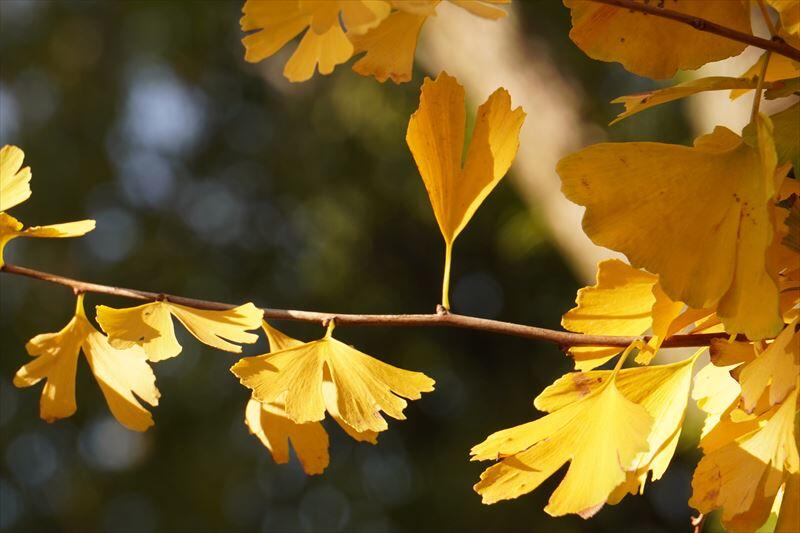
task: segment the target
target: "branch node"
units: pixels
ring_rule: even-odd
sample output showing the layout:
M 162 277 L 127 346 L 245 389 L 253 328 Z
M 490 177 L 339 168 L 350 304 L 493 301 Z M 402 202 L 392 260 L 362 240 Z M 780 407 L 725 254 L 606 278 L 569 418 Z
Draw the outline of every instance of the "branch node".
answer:
M 449 310 L 441 304 L 437 304 L 436 309 L 436 314 L 440 316 L 445 316 L 449 314 Z

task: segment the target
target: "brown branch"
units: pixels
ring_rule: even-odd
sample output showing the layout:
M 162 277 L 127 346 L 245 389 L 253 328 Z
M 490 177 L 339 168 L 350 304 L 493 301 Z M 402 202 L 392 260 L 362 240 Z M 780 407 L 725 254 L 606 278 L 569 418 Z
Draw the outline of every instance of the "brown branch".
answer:
M 333 318 L 340 325 L 351 325 L 396 327 L 400 326 L 451 327 L 477 330 L 555 343 L 563 347 L 578 346 L 602 346 L 625 347 L 637 340 L 647 341 L 650 337 L 590 335 L 555 330 L 450 313 L 440 307 L 435 314 L 346 314 L 263 308 L 264 317 L 269 319 L 290 320 L 325 324 Z M 214 310 L 225 310 L 236 306 L 231 304 L 197 299 L 86 282 L 6 263 L 0 269 L 5 273 L 24 276 L 68 287 L 77 293 L 96 293 L 146 301 L 165 299 L 171 302 L 199 309 Z M 725 333 L 676 335 L 665 340 L 661 347 L 696 347 L 709 345 L 712 340 L 729 338 Z
M 800 51 L 786 43 L 782 38 L 776 36 L 771 39 L 765 39 L 724 26 L 718 24 L 711 21 L 654 5 L 640 3 L 633 0 L 589 0 L 591 1 L 640 12 L 668 19 L 691 26 L 697 30 L 714 34 L 779 54 L 796 61 L 800 61 Z

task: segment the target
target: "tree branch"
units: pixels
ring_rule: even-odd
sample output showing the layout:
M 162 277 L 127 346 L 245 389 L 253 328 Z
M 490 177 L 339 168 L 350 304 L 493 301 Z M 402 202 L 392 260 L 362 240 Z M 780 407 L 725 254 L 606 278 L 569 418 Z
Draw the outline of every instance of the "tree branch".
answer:
M 649 337 L 588 335 L 450 313 L 440 306 L 436 314 L 346 314 L 263 308 L 265 319 L 290 320 L 324 324 L 333 318 L 338 325 L 382 326 L 393 327 L 412 326 L 464 328 L 555 343 L 563 347 L 580 346 L 599 346 L 626 347 L 636 340 L 648 341 Z M 233 308 L 234 304 L 223 303 L 86 282 L 6 263 L 0 269 L 6 273 L 28 277 L 68 287 L 77 293 L 96 293 L 146 301 L 164 300 L 198 309 L 221 310 Z M 708 346 L 713 339 L 727 339 L 728 335 L 721 333 L 706 334 L 674 335 L 663 342 L 662 347 L 693 347 Z
M 654 5 L 640 3 L 633 0 L 589 0 L 591 1 L 640 12 L 668 19 L 691 26 L 697 30 L 715 34 L 733 40 L 754 46 L 786 57 L 800 62 L 800 51 L 786 43 L 782 38 L 776 36 L 771 39 L 765 39 L 724 26 L 718 24 L 711 21 Z

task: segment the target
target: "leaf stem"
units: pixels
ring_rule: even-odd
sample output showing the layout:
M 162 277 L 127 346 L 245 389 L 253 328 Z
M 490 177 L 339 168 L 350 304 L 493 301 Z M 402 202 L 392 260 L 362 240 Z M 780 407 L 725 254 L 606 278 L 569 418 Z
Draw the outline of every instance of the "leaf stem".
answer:
M 450 307 L 449 296 L 449 288 L 451 268 L 452 258 L 452 249 L 453 245 L 452 242 L 445 242 L 445 254 L 444 269 L 442 287 L 442 307 L 449 312 Z
M 765 39 L 724 26 L 720 25 L 709 20 L 672 10 L 630 0 L 590 0 L 590 1 L 649 14 L 668 19 L 691 26 L 697 30 L 715 34 L 725 38 L 747 44 L 782 55 L 795 61 L 800 61 L 800 50 L 791 46 L 780 37 L 775 36 L 771 39 Z
M 483 331 L 503 335 L 555 343 L 562 347 L 583 346 L 599 346 L 628 347 L 632 342 L 640 341 L 646 343 L 650 336 L 614 336 L 582 334 L 450 313 L 416 314 L 347 314 L 263 308 L 264 318 L 307 322 L 328 325 L 334 320 L 337 326 L 350 325 L 396 327 L 451 327 Z M 27 277 L 68 287 L 81 293 L 94 293 L 145 301 L 154 301 L 164 297 L 172 302 L 198 309 L 215 310 L 226 310 L 237 306 L 231 304 L 86 282 L 10 264 L 5 264 L 0 269 L 4 273 Z M 724 333 L 701 333 L 699 334 L 673 335 L 662 343 L 662 348 L 707 346 L 715 339 L 727 339 L 728 335 Z
M 763 56 L 763 60 L 758 77 L 758 80 L 754 95 L 751 113 L 750 122 L 754 123 L 758 115 L 764 83 L 764 81 L 771 56 L 771 52 L 767 51 Z

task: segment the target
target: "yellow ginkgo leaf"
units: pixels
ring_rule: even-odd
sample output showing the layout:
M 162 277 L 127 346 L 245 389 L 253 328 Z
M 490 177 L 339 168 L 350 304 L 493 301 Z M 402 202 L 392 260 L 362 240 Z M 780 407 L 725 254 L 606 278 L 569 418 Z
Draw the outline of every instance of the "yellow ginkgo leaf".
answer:
M 800 102 L 795 102 L 794 104 L 781 111 L 770 116 L 774 131 L 775 149 L 779 166 L 789 162 L 796 169 L 800 168 Z M 755 124 L 751 123 L 743 130 L 742 135 L 746 142 L 754 146 L 757 141 L 757 132 Z
M 786 326 L 771 344 L 751 362 L 744 367 L 739 375 L 739 379 L 742 389 L 742 396 L 744 408 L 751 412 L 764 391 L 769 387 L 769 403 L 774 405 L 783 401 L 796 385 L 796 377 L 800 372 L 800 326 L 796 320 Z
M 777 523 L 775 529 L 775 533 L 792 533 L 800 531 L 800 473 L 791 474 L 785 484 L 782 504 L 779 513 Z
M 493 20 L 501 19 L 507 15 L 506 11 L 496 6 L 499 4 L 508 4 L 512 0 L 450 0 L 451 3 L 458 6 L 471 13 L 482 18 Z
M 163 300 L 152 302 L 131 308 L 117 309 L 102 305 L 97 307 L 97 320 L 103 330 L 107 334 L 112 345 L 119 347 L 126 347 L 138 344 L 142 346 L 151 361 L 159 361 L 177 356 L 182 349 L 175 336 L 172 316 L 178 319 L 191 334 L 203 343 L 218 349 L 237 353 L 241 353 L 241 346 L 233 343 L 255 343 L 259 336 L 248 331 L 259 327 L 262 323 L 263 312 L 251 303 L 225 310 L 201 310 Z
M 754 360 L 757 354 L 754 343 L 746 342 L 734 341 L 723 339 L 712 339 L 710 346 L 710 357 L 712 362 L 718 366 L 737 366 Z
M 747 77 L 736 78 L 717 76 L 696 79 L 661 89 L 619 97 L 610 102 L 617 104 L 624 104 L 625 110 L 611 121 L 610 126 L 637 113 L 656 106 L 703 92 L 710 91 L 733 89 L 740 89 L 742 93 L 757 87 L 757 80 Z
M 564 4 L 571 10 L 572 28 L 569 34 L 573 42 L 590 57 L 598 60 L 619 62 L 629 71 L 639 75 L 657 79 L 671 78 L 678 69 L 696 69 L 707 63 L 738 55 L 745 49 L 746 44 L 695 29 L 689 25 L 619 7 L 586 0 L 564 0 Z M 747 34 L 751 33 L 749 1 L 741 0 L 672 0 L 666 4 L 653 1 L 650 5 L 665 8 L 708 20 Z
M 706 413 L 720 415 L 738 399 L 741 391 L 740 384 L 731 376 L 730 371 L 737 365 L 719 366 L 709 362 L 694 377 L 694 383 L 691 396 L 696 401 L 699 408 Z
M 354 55 L 365 53 L 353 66 L 354 71 L 365 76 L 373 76 L 382 83 L 391 78 L 396 83 L 411 81 L 414 57 L 420 32 L 428 18 L 436 15 L 436 8 L 441 0 L 393 0 L 392 4 L 396 9 L 377 26 L 364 34 L 348 31 L 348 35 L 354 47 Z M 495 20 L 505 16 L 506 12 L 495 5 L 504 4 L 511 0 L 449 0 L 454 4 L 480 17 Z
M 635 469 L 637 458 L 648 451 L 648 436 L 651 431 L 653 420 L 644 407 L 628 400 L 619 390 L 616 383 L 617 368 L 606 381 L 579 399 L 535 421 L 491 434 L 483 443 L 471 448 L 472 460 L 502 460 L 483 472 L 475 488 L 486 504 L 517 497 L 533 490 L 557 471 L 566 463 L 571 462 L 566 475 L 551 496 L 545 511 L 553 516 L 575 513 L 585 518 L 593 515 L 604 505 L 615 488 L 626 480 L 626 473 Z M 592 472 L 591 483 L 586 482 L 585 472 Z
M 705 454 L 696 468 L 692 482 L 693 492 L 690 505 L 704 514 L 721 507 L 723 523 L 729 523 L 738 519 L 740 526 L 746 521 L 752 530 L 759 526 L 757 516 L 765 520 L 764 507 L 767 517 L 773 500 L 779 489 L 790 473 L 796 473 L 800 467 L 794 426 L 797 392 L 796 388 L 781 404 L 774 407 L 753 421 L 746 421 L 739 423 L 750 430 L 730 439 L 716 439 L 723 444 L 708 447 L 705 442 L 712 439 L 716 428 L 700 442 Z M 748 516 L 754 509 L 753 516 Z
M 275 462 L 279 464 L 289 463 L 289 443 L 291 443 L 305 473 L 309 475 L 319 474 L 323 472 L 329 463 L 329 455 L 328 451 L 329 441 L 327 433 L 319 422 L 310 422 L 302 424 L 298 424 L 289 419 L 284 410 L 279 404 L 273 403 L 265 404 L 250 398 L 245 411 L 245 422 L 251 433 L 255 435 L 270 452 Z
M 331 416 L 349 436 L 360 442 L 369 442 L 373 444 L 377 444 L 377 432 L 367 430 L 365 431 L 357 431 L 343 420 L 339 412 L 338 405 L 338 399 L 336 387 L 330 379 L 324 379 L 322 385 L 322 391 L 324 398 L 326 409 Z M 264 321 L 262 326 L 267 336 L 270 348 L 270 353 L 279 351 L 303 345 L 304 343 L 285 334 Z
M 298 423 L 292 420 L 286 412 L 284 397 L 264 404 L 253 398 L 249 400 L 245 410 L 245 422 L 251 433 L 257 436 L 261 442 L 270 452 L 275 462 L 283 465 L 289 461 L 289 445 L 290 441 L 306 475 L 322 474 L 329 462 L 329 438 L 321 423 L 316 421 L 312 422 Z M 372 431 L 358 432 L 347 424 L 340 416 L 337 404 L 337 395 L 335 385 L 326 379 L 321 385 L 326 409 L 347 434 L 356 440 L 377 444 L 377 433 Z M 304 343 L 281 332 L 264 321 L 262 325 L 267 335 L 272 352 L 302 345 Z
M 79 295 L 75 313 L 70 322 L 59 332 L 38 335 L 29 341 L 26 347 L 29 353 L 37 358 L 19 369 L 14 378 L 14 384 L 18 387 L 29 387 L 45 379 L 41 397 L 40 416 L 49 422 L 72 415 L 76 411 L 75 390 L 76 368 L 79 352 L 83 351 L 112 413 L 121 424 L 132 430 L 143 431 L 154 424 L 151 413 L 140 403 L 139 399 L 153 406 L 158 404 L 159 392 L 155 384 L 155 376 L 147 362 L 144 351 L 136 345 L 119 351 L 111 346 L 106 337 L 96 330 L 85 316 L 83 305 L 83 295 Z
M 270 352 L 274 352 L 297 346 L 302 345 L 302 341 L 295 339 L 285 334 L 265 321 L 262 321 L 262 328 L 266 334 L 270 349 Z
M 392 0 L 393 7 L 400 11 L 408 13 L 427 17 L 436 16 L 436 9 L 438 5 L 443 0 Z
M 0 266 L 4 265 L 3 252 L 6 244 L 17 237 L 48 238 L 65 238 L 76 237 L 84 235 L 95 228 L 95 220 L 87 220 L 43 226 L 35 226 L 24 228 L 23 224 L 13 217 L 5 213 L 0 213 Z
M 254 398 L 263 403 L 284 400 L 287 415 L 296 423 L 320 421 L 325 417 L 326 405 L 323 382 L 327 380 L 334 384 L 337 395 L 337 406 L 341 420 L 357 431 L 384 431 L 388 426 L 380 411 L 396 419 L 404 420 L 403 410 L 407 404 L 403 398 L 420 399 L 421 393 L 433 390 L 434 381 L 421 373 L 403 370 L 381 362 L 333 338 L 331 325 L 326 336 L 322 339 L 261 356 L 243 358 L 231 368 L 242 384 L 252 390 Z
M 659 288 L 657 276 L 632 267 L 619 260 L 613 259 L 599 262 L 596 284 L 579 290 L 576 300 L 577 306 L 563 315 L 561 325 L 569 331 L 592 334 L 629 336 L 644 334 L 648 329 L 653 328 L 653 338 L 637 357 L 637 362 L 647 364 L 670 332 L 670 327 L 685 307 L 681 302 L 674 302 Z M 590 370 L 603 364 L 623 350 L 615 347 L 571 347 L 568 352 L 575 359 L 575 368 L 579 370 Z
M 426 188 L 440 229 L 445 241 L 446 253 L 442 303 L 445 308 L 449 308 L 449 274 L 453 243 L 483 201 L 507 172 L 513 161 L 519 145 L 519 134 L 525 115 L 521 108 L 511 109 L 511 97 L 505 89 L 499 88 L 479 108 L 472 137 L 462 169 L 462 156 L 465 134 L 465 121 L 464 88 L 453 78 L 443 71 L 435 81 L 426 78 L 422 87 L 419 107 L 409 121 L 406 139 Z
M 781 55 L 770 53 L 766 71 L 764 77 L 764 82 L 774 82 L 780 80 L 786 80 L 800 76 L 800 63 L 794 61 Z M 765 60 L 768 57 L 766 52 L 760 56 L 758 60 L 739 77 L 749 79 L 757 82 Z M 731 87 L 730 99 L 734 100 L 747 93 L 752 87 Z
M 310 79 L 317 68 L 321 74 L 330 74 L 336 66 L 348 60 L 352 55 L 353 47 L 346 35 L 342 23 L 350 31 L 356 33 L 367 31 L 389 15 L 391 7 L 388 1 L 382 0 L 269 0 L 247 0 L 243 8 L 241 27 L 243 31 L 255 31 L 245 36 L 243 42 L 246 49 L 245 59 L 250 62 L 258 62 L 274 54 L 304 30 L 304 35 L 295 51 L 285 66 L 284 74 L 290 81 L 297 82 Z
M 22 150 L 15 146 L 11 145 L 5 145 L 0 151 L 0 211 L 5 211 L 27 200 L 31 195 L 30 183 L 31 177 L 31 171 L 29 167 L 22 168 L 24 154 Z
M 774 8 L 779 13 L 782 29 L 795 37 L 800 37 L 800 4 L 795 0 L 767 0 L 768 4 Z
M 645 408 L 654 421 L 647 438 L 648 450 L 639 454 L 631 464 L 634 482 L 628 489 L 632 494 L 643 489 L 647 472 L 652 470 L 652 480 L 658 480 L 665 472 L 674 453 L 686 411 L 694 363 L 705 348 L 686 360 L 664 365 L 624 369 L 616 375 L 616 385 L 620 393 L 629 400 Z M 613 375 L 613 371 L 592 371 L 588 372 L 574 372 L 563 376 L 543 391 L 534 401 L 535 408 L 547 412 L 556 411 L 582 399 L 604 385 Z
M 390 15 L 376 28 L 362 35 L 348 35 L 354 47 L 354 55 L 365 53 L 353 66 L 353 70 L 357 73 L 364 76 L 373 76 L 382 83 L 391 78 L 394 83 L 403 83 L 411 80 L 415 53 L 419 34 L 428 16 L 408 12 L 401 10 L 397 10 Z
M 562 191 L 572 201 L 587 208 L 582 222 L 584 231 L 595 243 L 624 253 L 632 264 L 659 275 L 659 283 L 669 297 L 695 308 L 718 307 L 717 312 L 729 333 L 743 332 L 751 339 L 772 338 L 784 325 L 779 312 L 777 276 L 767 265 L 766 252 L 772 241 L 773 230 L 769 205 L 776 191 L 774 178 L 776 158 L 769 119 L 758 117 L 758 148 L 751 147 L 740 137 L 724 127 L 697 139 L 694 147 L 642 142 L 596 144 L 566 157 L 558 163 L 557 170 L 562 179 Z

